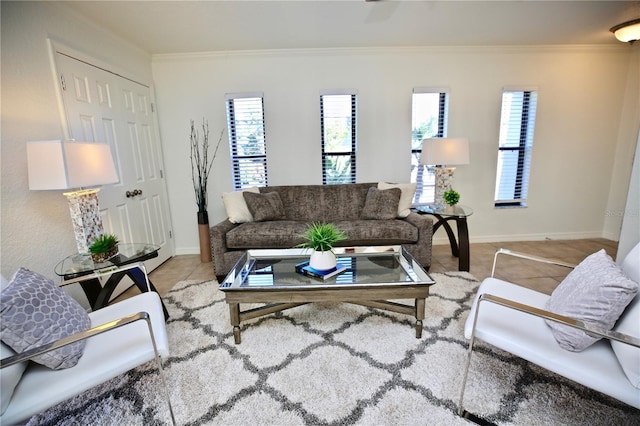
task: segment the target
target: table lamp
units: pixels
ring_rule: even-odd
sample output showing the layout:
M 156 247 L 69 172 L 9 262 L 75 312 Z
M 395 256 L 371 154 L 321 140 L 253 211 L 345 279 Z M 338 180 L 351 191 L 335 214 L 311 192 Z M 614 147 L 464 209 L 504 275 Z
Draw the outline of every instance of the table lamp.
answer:
M 103 234 L 103 227 L 99 209 L 98 198 L 97 194 L 100 188 L 86 188 L 115 183 L 119 181 L 110 147 L 107 143 L 80 142 L 55 140 L 27 142 L 27 151 L 29 186 L 30 190 L 46 190 L 73 189 L 73 191 L 63 193 L 68 199 L 78 252 L 84 254 L 89 252 L 89 247 L 97 237 Z
M 452 188 L 453 178 L 455 167 L 450 167 L 456 165 L 469 164 L 469 143 L 467 138 L 425 138 L 422 142 L 422 148 L 420 164 L 435 166 L 435 188 L 434 209 L 441 209 L 445 207 L 444 193 Z

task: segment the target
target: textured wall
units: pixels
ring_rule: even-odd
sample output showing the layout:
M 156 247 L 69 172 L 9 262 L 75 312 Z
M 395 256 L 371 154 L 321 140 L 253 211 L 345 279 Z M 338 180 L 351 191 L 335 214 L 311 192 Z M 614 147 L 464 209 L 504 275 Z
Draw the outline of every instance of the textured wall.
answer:
M 148 55 L 69 12 L 65 7 L 46 2 L 1 2 L 1 87 L 2 91 L 1 144 L 1 219 L 0 250 L 2 275 L 10 278 L 19 267 L 23 266 L 56 279 L 53 269 L 57 262 L 76 250 L 68 205 L 61 191 L 32 191 L 28 189 L 26 142 L 33 140 L 60 139 L 65 137 L 61 120 L 50 56 L 48 38 L 118 66 L 150 80 L 150 59 Z

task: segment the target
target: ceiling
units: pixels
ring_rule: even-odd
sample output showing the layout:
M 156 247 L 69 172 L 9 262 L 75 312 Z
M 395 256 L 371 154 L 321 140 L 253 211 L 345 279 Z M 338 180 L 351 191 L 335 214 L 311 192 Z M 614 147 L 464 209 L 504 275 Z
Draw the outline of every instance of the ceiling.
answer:
M 640 16 L 640 1 L 551 1 L 543 0 L 521 1 L 393 1 L 389 0 L 277 1 L 264 0 L 258 1 L 233 0 L 229 1 L 80 1 L 62 2 L 77 12 L 152 54 L 270 49 L 418 46 L 515 45 L 620 44 L 609 31 L 612 26 Z

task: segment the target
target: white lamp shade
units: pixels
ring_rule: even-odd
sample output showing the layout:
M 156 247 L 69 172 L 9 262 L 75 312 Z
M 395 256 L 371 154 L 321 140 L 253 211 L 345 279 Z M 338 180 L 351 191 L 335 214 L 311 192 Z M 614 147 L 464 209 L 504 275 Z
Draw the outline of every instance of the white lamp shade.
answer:
M 640 40 L 640 19 L 636 19 L 618 25 L 610 29 L 619 41 L 626 42 L 632 42 Z
M 469 164 L 469 141 L 465 138 L 425 138 L 422 142 L 422 149 L 420 163 L 430 165 L 456 165 Z
M 104 143 L 63 141 L 59 140 L 52 140 L 48 141 L 27 142 L 27 149 L 29 188 L 35 190 L 75 189 L 117 183 L 119 180 L 109 145 Z

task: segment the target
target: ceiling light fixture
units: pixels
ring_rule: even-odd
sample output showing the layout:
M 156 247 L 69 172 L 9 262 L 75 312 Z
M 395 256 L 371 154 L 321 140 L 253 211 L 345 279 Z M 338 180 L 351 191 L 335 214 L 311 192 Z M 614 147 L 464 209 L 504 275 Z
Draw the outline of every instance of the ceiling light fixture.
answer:
M 640 19 L 636 19 L 616 25 L 609 30 L 614 34 L 617 39 L 623 42 L 628 42 L 632 45 L 634 41 L 640 40 Z

